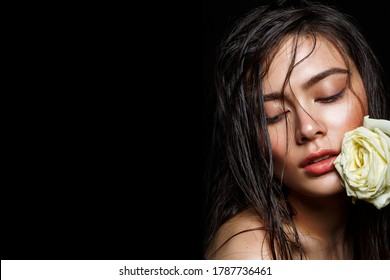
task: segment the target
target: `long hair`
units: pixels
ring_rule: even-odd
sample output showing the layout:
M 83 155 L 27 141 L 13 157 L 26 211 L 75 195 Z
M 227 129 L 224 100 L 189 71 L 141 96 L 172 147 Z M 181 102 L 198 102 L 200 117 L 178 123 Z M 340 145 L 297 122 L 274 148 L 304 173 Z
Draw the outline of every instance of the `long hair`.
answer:
M 284 1 L 280 1 L 275 4 L 256 7 L 241 18 L 220 45 L 215 68 L 215 95 L 211 152 L 208 158 L 208 166 L 205 176 L 205 182 L 207 191 L 206 228 L 204 243 L 204 251 L 208 247 L 219 227 L 225 222 L 243 210 L 250 208 L 256 211 L 263 223 L 272 254 L 272 259 L 292 259 L 292 252 L 299 252 L 301 259 L 305 257 L 293 220 L 294 210 L 288 202 L 282 183 L 274 176 L 272 160 L 272 154 L 262 96 L 262 78 L 266 75 L 274 55 L 285 38 L 309 35 L 315 40 L 319 35 L 332 42 L 347 61 L 353 62 L 362 78 L 367 96 L 369 117 L 389 119 L 389 93 L 383 82 L 384 74 L 380 64 L 353 19 L 332 7 L 313 2 L 303 1 L 290 5 Z M 390 243 L 389 206 L 379 210 L 368 204 L 359 202 L 352 206 L 347 232 L 352 240 L 355 259 L 390 259 Z M 286 232 L 284 225 L 288 225 L 292 232 Z M 293 60 L 290 68 L 290 74 L 293 67 Z

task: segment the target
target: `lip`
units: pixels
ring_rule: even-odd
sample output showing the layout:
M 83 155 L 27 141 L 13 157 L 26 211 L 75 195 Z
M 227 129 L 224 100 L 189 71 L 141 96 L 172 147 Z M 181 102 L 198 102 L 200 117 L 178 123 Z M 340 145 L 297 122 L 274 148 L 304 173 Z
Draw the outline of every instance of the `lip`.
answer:
M 329 172 L 335 170 L 334 164 L 333 163 L 335 159 L 336 159 L 339 153 L 338 151 L 327 149 L 322 149 L 318 151 L 310 153 L 302 162 L 300 166 L 304 171 L 307 174 L 313 176 L 320 176 Z M 326 159 L 313 163 L 315 160 L 328 156 Z

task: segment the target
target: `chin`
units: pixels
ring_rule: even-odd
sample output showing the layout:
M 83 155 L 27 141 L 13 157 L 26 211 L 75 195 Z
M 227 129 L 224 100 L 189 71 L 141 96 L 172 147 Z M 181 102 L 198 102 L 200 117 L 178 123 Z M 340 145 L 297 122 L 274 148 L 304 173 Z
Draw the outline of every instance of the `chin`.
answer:
M 311 197 L 321 198 L 322 197 L 329 197 L 334 196 L 338 194 L 345 193 L 345 188 L 341 184 L 341 180 L 338 174 L 334 171 L 335 172 L 330 172 L 321 176 L 317 177 L 309 177 L 311 178 L 306 177 L 296 180 L 292 181 L 289 185 L 287 181 L 286 183 L 287 186 L 290 186 L 291 191 L 299 193 L 304 196 Z
M 345 189 L 341 184 L 341 180 L 339 176 L 336 172 L 337 171 L 333 171 L 322 176 L 314 179 L 315 181 L 312 187 L 313 193 L 317 194 L 318 197 L 323 196 L 331 196 L 342 193 L 345 193 Z

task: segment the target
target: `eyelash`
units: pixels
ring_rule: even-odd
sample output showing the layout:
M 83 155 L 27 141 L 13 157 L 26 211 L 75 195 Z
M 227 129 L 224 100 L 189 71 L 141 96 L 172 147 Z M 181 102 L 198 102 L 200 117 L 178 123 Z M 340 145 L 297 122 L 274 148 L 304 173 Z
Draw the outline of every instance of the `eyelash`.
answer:
M 344 95 L 346 88 L 345 88 L 338 93 L 334 95 L 324 98 L 317 99 L 316 101 L 323 103 L 331 103 L 336 101 Z
M 289 111 L 286 111 L 273 117 L 268 117 L 266 118 L 267 124 L 271 124 L 275 123 L 283 118 Z
M 343 96 L 345 92 L 346 88 L 345 88 L 336 94 L 325 98 L 321 98 L 316 100 L 315 101 L 323 103 L 332 103 L 343 97 Z M 289 111 L 286 111 L 273 117 L 268 117 L 266 118 L 267 124 L 272 124 L 277 122 L 283 118 Z

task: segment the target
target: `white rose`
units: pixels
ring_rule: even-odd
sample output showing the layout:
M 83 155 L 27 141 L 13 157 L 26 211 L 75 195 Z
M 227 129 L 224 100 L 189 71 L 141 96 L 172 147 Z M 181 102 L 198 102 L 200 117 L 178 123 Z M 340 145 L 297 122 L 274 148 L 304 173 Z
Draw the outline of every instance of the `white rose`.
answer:
M 357 128 L 346 133 L 343 139 L 341 152 L 334 162 L 335 167 L 342 179 L 342 184 L 346 189 L 347 195 L 352 197 L 352 202 L 355 203 L 356 199 L 364 200 L 376 206 L 376 208 L 381 209 L 390 203 L 390 171 L 389 167 L 390 157 L 390 121 L 379 119 L 371 119 L 365 115 L 363 126 Z

